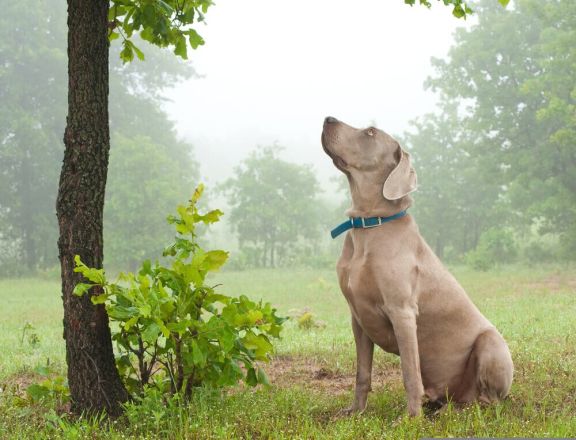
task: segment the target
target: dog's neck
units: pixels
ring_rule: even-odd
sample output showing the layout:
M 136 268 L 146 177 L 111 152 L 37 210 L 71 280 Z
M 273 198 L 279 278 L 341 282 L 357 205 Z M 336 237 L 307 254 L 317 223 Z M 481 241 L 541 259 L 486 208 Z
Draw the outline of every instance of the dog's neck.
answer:
M 377 216 L 384 217 L 390 216 L 407 209 L 412 205 L 412 198 L 408 195 L 393 201 L 385 199 L 383 195 L 383 184 L 376 183 L 373 176 L 361 176 L 348 177 L 350 187 L 352 202 L 352 206 L 346 211 L 346 215 L 350 217 L 373 217 Z

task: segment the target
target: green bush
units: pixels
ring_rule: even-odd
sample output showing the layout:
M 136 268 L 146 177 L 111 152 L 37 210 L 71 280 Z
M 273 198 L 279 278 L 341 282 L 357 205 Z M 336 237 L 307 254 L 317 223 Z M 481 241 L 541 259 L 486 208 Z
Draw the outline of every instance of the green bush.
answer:
M 50 402 L 55 406 L 62 406 L 70 400 L 69 390 L 66 378 L 53 372 L 48 366 L 44 367 L 39 367 L 35 368 L 34 372 L 45 377 L 40 383 L 34 383 L 27 387 L 26 393 L 31 403 Z
M 278 317 L 269 303 L 253 302 L 245 296 L 231 297 L 216 293 L 215 288 L 206 284 L 207 273 L 220 269 L 227 259 L 229 253 L 219 250 L 204 251 L 197 243 L 196 228 L 199 223 L 210 224 L 218 221 L 222 214 L 218 209 L 201 215 L 196 206 L 204 187 L 199 186 L 187 206 L 177 206 L 178 216 L 168 216 L 168 222 L 174 225 L 177 233 L 174 243 L 165 249 L 166 265 L 145 261 L 138 273 L 121 273 L 115 283 L 107 281 L 103 270 L 86 267 L 76 256 L 76 270 L 92 283 L 78 283 L 74 292 L 79 296 L 89 291 L 94 295 L 90 298 L 94 304 L 104 304 L 111 320 L 118 324 L 112 334 L 118 349 L 117 365 L 129 391 L 142 395 L 146 389 L 154 388 L 162 393 L 176 394 L 189 399 L 195 386 L 205 385 L 215 387 L 235 385 L 242 379 L 249 385 L 267 382 L 267 377 L 256 361 L 267 361 L 273 349 L 270 339 L 279 336 L 284 319 Z
M 509 263 L 513 261 L 517 254 L 517 250 L 512 232 L 506 229 L 492 228 L 484 232 L 480 237 L 477 247 L 473 250 L 467 253 L 466 258 L 466 262 L 475 269 L 485 271 L 493 268 L 498 264 L 505 263 Z
M 522 253 L 524 258 L 528 263 L 533 264 L 539 264 L 545 262 L 552 262 L 557 260 L 557 256 L 555 255 L 554 249 L 551 249 L 546 243 L 534 241 L 525 246 Z M 556 254 L 559 252 L 556 249 Z

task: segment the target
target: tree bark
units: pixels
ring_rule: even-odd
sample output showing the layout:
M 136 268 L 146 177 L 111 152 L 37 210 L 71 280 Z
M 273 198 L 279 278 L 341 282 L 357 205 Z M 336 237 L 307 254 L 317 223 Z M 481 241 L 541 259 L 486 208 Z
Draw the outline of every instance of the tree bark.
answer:
M 87 266 L 101 268 L 103 261 L 103 210 L 109 151 L 108 90 L 109 85 L 107 24 L 108 0 L 68 0 L 68 109 L 67 124 L 64 136 L 65 151 L 56 206 L 60 235 L 58 243 L 62 282 L 62 295 L 64 306 L 64 333 L 72 409 L 76 413 L 105 411 L 114 416 L 121 412 L 120 404 L 129 398 L 116 369 L 107 314 L 103 305 L 93 306 L 89 294 L 79 298 L 72 293 L 75 285 L 82 280 L 81 274 L 74 273 L 74 256 L 78 254 Z

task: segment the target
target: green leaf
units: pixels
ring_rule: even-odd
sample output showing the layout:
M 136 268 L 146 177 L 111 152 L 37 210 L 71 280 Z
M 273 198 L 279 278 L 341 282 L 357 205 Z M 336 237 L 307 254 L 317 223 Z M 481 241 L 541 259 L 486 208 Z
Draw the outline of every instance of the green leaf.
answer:
M 464 10 L 461 5 L 457 4 L 458 5 L 455 5 L 452 12 L 453 14 L 456 18 L 461 18 L 465 16 L 466 14 Z
M 109 296 L 105 293 L 103 293 L 99 295 L 94 295 L 90 298 L 92 303 L 95 305 L 100 304 L 104 304 L 106 301 L 108 297 Z
M 205 187 L 203 184 L 199 184 L 196 188 L 191 199 L 190 200 L 191 204 L 194 205 L 196 204 L 202 195 L 204 191 Z
M 77 296 L 82 296 L 91 288 L 96 284 L 78 283 L 75 287 L 73 291 L 73 294 Z
M 193 5 L 189 4 L 182 15 L 181 16 L 181 21 L 185 23 L 194 23 L 195 9 Z
M 190 46 L 194 49 L 197 49 L 200 45 L 204 45 L 205 41 L 194 29 L 190 29 L 186 32 L 188 33 Z
M 43 376 L 48 376 L 51 372 L 50 368 L 48 366 L 42 365 L 38 365 L 32 370 L 36 373 Z
M 243 339 L 244 344 L 248 349 L 254 350 L 256 359 L 261 360 L 268 360 L 267 355 L 273 351 L 273 347 L 266 336 L 262 334 L 257 335 L 250 331 L 248 331 Z
M 156 317 L 155 321 L 163 335 L 163 336 L 167 338 L 170 337 L 170 331 L 161 319 L 157 318 Z
M 157 339 L 161 331 L 159 326 L 154 322 L 150 322 L 144 329 L 142 333 L 142 340 L 145 342 L 150 343 L 154 343 Z
M 258 368 L 257 371 L 257 377 L 258 383 L 268 386 L 270 386 L 270 383 L 268 378 L 265 372 L 262 368 Z
M 247 318 L 250 324 L 253 325 L 257 323 L 263 319 L 263 313 L 259 310 L 250 310 L 247 314 Z
M 79 255 L 75 255 L 74 259 L 76 267 L 74 268 L 74 272 L 81 273 L 84 277 L 93 282 L 97 284 L 103 284 L 106 282 L 104 273 L 104 269 L 99 269 L 91 268 L 87 267 L 81 260 Z
M 47 397 L 50 395 L 50 390 L 46 387 L 42 385 L 37 384 L 33 384 L 29 386 L 28 386 L 26 390 L 27 393 L 34 402 L 38 402 Z
M 124 326 L 123 326 L 126 331 L 129 331 L 138 321 L 139 317 L 138 316 L 134 316 L 124 323 Z
M 211 224 L 219 221 L 221 216 L 223 215 L 222 211 L 221 211 L 217 209 L 209 212 L 207 214 L 198 217 L 198 220 L 202 221 L 206 224 Z
M 184 280 L 187 284 L 192 283 L 196 286 L 202 285 L 204 278 L 198 269 L 198 264 L 191 263 L 189 264 L 183 264 L 179 261 L 174 263 L 174 268 L 175 272 L 182 276 Z
M 205 253 L 205 257 L 201 267 L 205 270 L 212 271 L 218 270 L 227 260 L 229 253 L 221 250 L 213 250 Z
M 142 264 L 140 271 L 137 273 L 142 276 L 147 275 L 152 275 L 152 268 L 151 261 L 149 260 L 145 260 Z
M 509 4 L 510 0 L 499 0 L 499 3 L 504 7 L 505 7 Z
M 175 12 L 174 8 L 167 3 L 161 0 L 157 0 L 160 6 L 164 11 L 166 15 L 171 15 Z
M 187 59 L 187 49 L 186 40 L 183 34 L 179 33 L 176 38 L 176 42 L 174 51 L 175 55 L 182 57 L 183 59 Z
M 139 310 L 135 307 L 127 307 L 121 306 L 114 304 L 107 309 L 108 314 L 110 318 L 121 321 L 127 320 L 133 317 L 139 315 Z
M 200 347 L 196 340 L 192 340 L 191 346 L 192 352 L 192 357 L 194 365 L 196 365 L 202 367 L 206 365 L 206 361 L 207 355 Z
M 224 352 L 230 352 L 234 348 L 236 337 L 235 333 L 231 330 L 225 327 L 220 330 L 218 335 L 218 339 L 221 347 Z
M 171 322 L 166 324 L 166 327 L 171 331 L 179 334 L 180 336 L 187 331 L 188 327 L 193 323 L 189 320 L 181 320 L 183 321 L 175 322 Z
M 230 297 L 226 295 L 218 294 L 211 292 L 206 297 L 206 302 L 218 302 L 226 305 L 230 303 Z
M 132 61 L 134 57 L 133 48 L 133 46 L 129 40 L 124 40 L 123 43 L 123 49 L 120 53 L 120 57 L 124 63 L 126 63 Z
M 137 306 L 137 308 L 140 313 L 142 317 L 150 317 L 150 316 L 152 309 L 151 305 L 146 303 L 145 303 Z
M 157 14 L 156 10 L 153 4 L 151 3 L 145 3 L 142 9 L 142 14 L 144 19 L 143 21 L 144 27 L 148 26 L 153 27 L 155 22 L 161 19 L 160 14 Z
M 155 37 L 153 32 L 151 28 L 147 27 L 146 27 L 140 32 L 140 36 L 142 39 L 151 43 L 154 43 Z
M 252 367 L 250 368 L 249 368 L 246 375 L 245 382 L 250 386 L 255 386 L 258 384 L 258 380 L 255 369 Z
M 132 47 L 137 56 L 139 60 L 144 61 L 145 57 L 143 52 L 136 46 L 133 44 L 132 43 Z
M 207 13 L 209 7 L 214 4 L 211 0 L 203 0 L 201 1 L 202 5 L 202 11 L 203 13 Z

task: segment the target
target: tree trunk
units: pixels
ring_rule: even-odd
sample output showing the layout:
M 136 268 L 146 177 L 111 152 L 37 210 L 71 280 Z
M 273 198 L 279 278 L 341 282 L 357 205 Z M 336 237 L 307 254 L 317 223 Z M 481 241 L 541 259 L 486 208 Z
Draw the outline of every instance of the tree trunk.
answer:
M 126 401 L 128 396 L 116 369 L 107 314 L 103 305 L 93 306 L 88 294 L 80 298 L 72 294 L 75 284 L 83 280 L 80 274 L 74 273 L 74 257 L 77 253 L 88 266 L 101 268 L 103 260 L 103 210 L 109 151 L 108 92 L 108 53 L 107 24 L 108 0 L 68 0 L 68 70 L 69 82 L 67 127 L 64 135 L 65 151 L 58 192 L 57 209 L 60 237 L 58 243 L 61 267 L 64 310 L 64 333 L 72 409 L 76 413 L 105 411 L 114 416 L 121 412 L 120 402 Z
M 33 179 L 32 173 L 30 169 L 29 156 L 28 151 L 24 156 L 21 166 L 20 172 L 22 181 L 21 180 L 20 195 L 22 204 L 21 209 L 22 215 L 20 221 L 23 234 L 23 246 L 25 263 L 29 272 L 32 273 L 36 270 L 37 266 L 36 244 L 34 238 L 34 206 L 31 183 Z
M 267 266 L 268 248 L 268 242 L 265 240 L 263 243 L 263 248 L 261 258 L 261 267 L 265 267 Z

